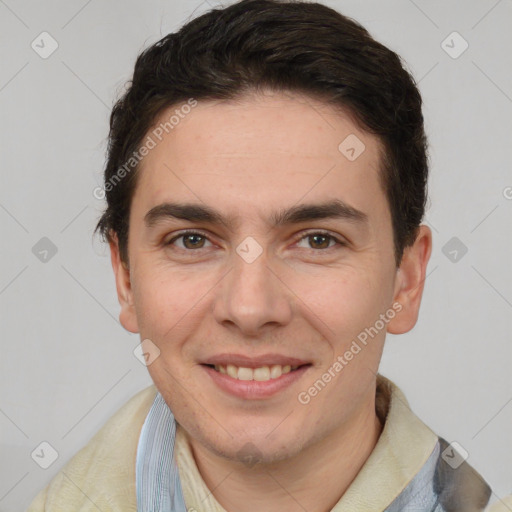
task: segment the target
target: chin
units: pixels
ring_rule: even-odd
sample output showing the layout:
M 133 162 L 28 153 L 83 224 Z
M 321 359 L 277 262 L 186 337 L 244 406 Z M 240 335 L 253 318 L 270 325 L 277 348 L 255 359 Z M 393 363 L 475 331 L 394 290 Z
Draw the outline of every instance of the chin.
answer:
M 279 450 L 272 449 L 272 447 L 265 446 L 251 441 L 246 442 L 241 444 L 240 448 L 233 452 L 233 446 L 231 446 L 225 450 L 218 450 L 216 454 L 230 461 L 236 461 L 249 468 L 258 465 L 263 465 L 267 466 L 288 459 L 294 455 L 293 450 L 290 450 L 291 447 L 283 447 Z M 297 449 L 297 453 L 301 450 Z
M 233 438 L 219 440 L 209 438 L 200 440 L 201 444 L 206 447 L 209 451 L 227 460 L 238 462 L 247 467 L 251 467 L 257 465 L 270 465 L 285 460 L 289 459 L 300 453 L 304 447 L 297 437 L 283 432 L 283 437 L 270 439 L 267 434 L 251 436 L 246 432 L 239 436 L 233 436 Z

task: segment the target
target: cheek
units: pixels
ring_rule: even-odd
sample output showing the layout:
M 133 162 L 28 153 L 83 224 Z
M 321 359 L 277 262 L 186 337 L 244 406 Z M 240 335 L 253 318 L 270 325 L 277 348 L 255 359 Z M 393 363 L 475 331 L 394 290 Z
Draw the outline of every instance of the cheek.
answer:
M 167 269 L 156 266 L 150 268 L 141 266 L 134 276 L 134 297 L 138 320 L 142 335 L 151 339 L 159 340 L 183 319 L 187 317 L 194 305 L 200 299 L 200 291 L 195 282 Z
M 168 366 L 174 367 L 181 364 L 180 360 L 191 361 L 189 340 L 194 338 L 198 329 L 204 329 L 211 316 L 211 302 L 215 287 L 222 275 L 213 270 L 200 272 L 192 269 L 179 271 L 159 264 L 151 266 L 146 266 L 147 272 L 141 267 L 135 276 L 134 298 L 139 328 L 142 339 L 148 338 L 157 345 L 165 359 Z
M 365 327 L 368 322 L 378 315 L 383 304 L 383 287 L 380 279 L 375 276 L 371 269 L 365 268 L 346 267 L 342 269 L 324 269 L 314 274 L 308 274 L 297 280 L 294 287 L 297 295 L 307 309 L 313 312 L 318 319 L 315 324 L 319 322 L 325 324 L 323 330 L 329 338 L 343 342 Z

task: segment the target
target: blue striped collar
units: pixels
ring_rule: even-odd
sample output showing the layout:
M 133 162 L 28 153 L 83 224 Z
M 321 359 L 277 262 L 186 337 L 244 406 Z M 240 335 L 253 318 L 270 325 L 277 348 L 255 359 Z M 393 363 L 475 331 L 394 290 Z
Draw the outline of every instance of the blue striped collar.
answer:
M 155 399 L 143 425 L 139 439 L 136 462 L 136 480 L 137 512 L 187 512 L 184 500 L 178 469 L 174 455 L 174 447 L 176 435 L 176 422 L 170 409 L 158 391 Z

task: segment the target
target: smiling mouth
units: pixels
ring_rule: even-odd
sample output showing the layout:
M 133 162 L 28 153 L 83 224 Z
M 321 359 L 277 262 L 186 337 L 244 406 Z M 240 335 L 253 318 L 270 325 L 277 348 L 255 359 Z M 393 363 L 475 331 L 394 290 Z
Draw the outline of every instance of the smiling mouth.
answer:
M 206 364 L 203 365 L 213 369 L 219 373 L 224 374 L 236 380 L 249 381 L 253 380 L 258 381 L 267 381 L 277 379 L 284 375 L 295 371 L 300 368 L 312 365 L 308 364 L 294 366 L 286 365 L 266 365 L 255 368 L 241 367 L 230 364 L 226 365 L 216 365 Z

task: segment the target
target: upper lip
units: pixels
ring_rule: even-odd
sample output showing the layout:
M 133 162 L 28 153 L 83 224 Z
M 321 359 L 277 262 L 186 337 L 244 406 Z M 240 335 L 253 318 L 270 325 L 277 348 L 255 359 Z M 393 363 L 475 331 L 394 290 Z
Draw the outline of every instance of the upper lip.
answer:
M 309 364 L 309 362 L 304 360 L 279 354 L 274 354 L 270 353 L 252 357 L 241 354 L 227 353 L 223 353 L 208 358 L 201 364 L 226 366 L 229 364 L 239 367 L 256 368 L 264 366 L 279 365 L 284 366 L 288 365 L 293 366 L 300 366 L 305 364 Z

